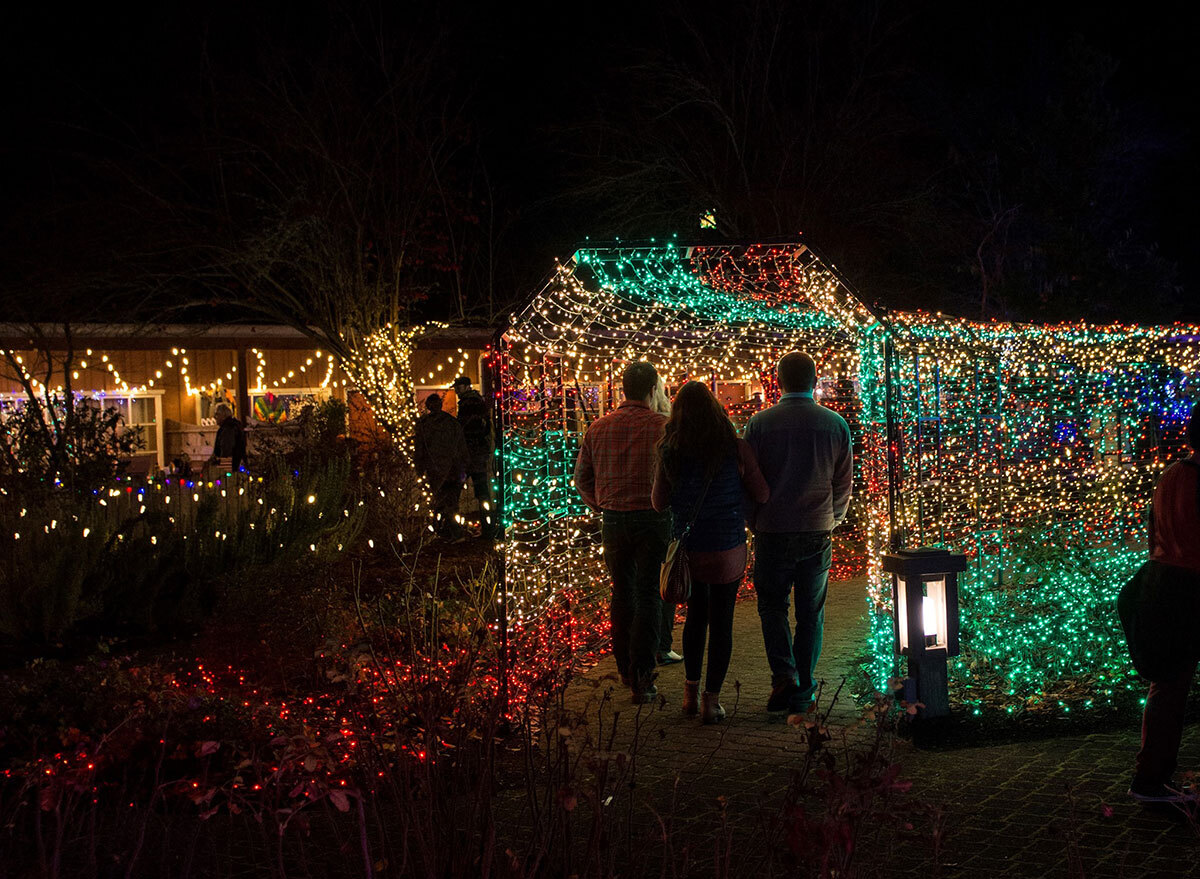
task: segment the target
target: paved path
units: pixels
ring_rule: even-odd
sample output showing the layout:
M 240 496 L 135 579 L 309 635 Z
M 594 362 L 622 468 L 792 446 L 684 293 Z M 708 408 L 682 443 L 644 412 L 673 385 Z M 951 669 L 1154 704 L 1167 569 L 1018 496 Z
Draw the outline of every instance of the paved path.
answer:
M 895 759 L 913 785 L 909 800 L 941 808 L 946 832 L 938 859 L 943 877 L 1038 876 L 1200 876 L 1200 834 L 1194 826 L 1145 813 L 1126 799 L 1128 774 L 1138 737 L 1135 726 L 1110 732 L 944 751 L 920 750 L 907 741 L 895 742 Z M 636 792 L 661 814 L 673 813 L 676 834 L 697 852 L 693 876 L 713 875 L 712 842 L 720 835 L 718 797 L 725 797 L 734 854 L 734 876 L 743 862 L 750 871 L 762 853 L 764 824 L 777 810 L 805 750 L 800 730 L 768 719 L 764 709 L 769 685 L 755 605 L 751 599 L 739 603 L 735 617 L 735 649 L 723 701 L 731 716 L 723 725 L 705 727 L 678 714 L 683 677 L 682 664 L 661 669 L 658 687 L 667 704 L 637 712 L 617 683 L 611 656 L 571 685 L 567 698 L 572 707 L 595 706 L 598 694 L 611 689 L 620 743 L 628 744 L 636 723 L 640 728 Z M 831 584 L 827 609 L 825 649 L 818 676 L 835 683 L 848 671 L 865 638 L 863 586 L 860 581 Z M 860 847 L 869 875 L 933 876 L 933 834 L 927 813 L 914 813 L 912 832 L 867 834 Z M 1185 735 L 1181 767 L 1200 767 L 1200 734 L 1192 728 Z M 860 716 L 847 699 L 830 718 L 834 730 Z M 860 729 L 851 735 L 860 745 L 865 731 Z

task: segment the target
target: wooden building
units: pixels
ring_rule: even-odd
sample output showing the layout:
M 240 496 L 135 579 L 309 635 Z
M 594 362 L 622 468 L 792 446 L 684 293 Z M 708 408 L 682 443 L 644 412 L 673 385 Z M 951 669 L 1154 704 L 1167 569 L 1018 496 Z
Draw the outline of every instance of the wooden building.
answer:
M 72 392 L 121 410 L 128 425 L 141 427 L 146 442 L 136 469 L 162 468 L 183 453 L 196 460 L 210 456 L 215 429 L 214 409 L 226 401 L 248 427 L 286 422 L 301 405 L 334 397 L 348 401 L 351 412 L 351 431 L 367 435 L 376 430 L 368 405 L 357 394 L 332 354 L 321 349 L 311 338 L 288 326 L 238 324 L 201 326 L 178 324 L 78 324 L 71 326 L 70 346 L 62 325 L 0 324 L 0 349 L 14 356 L 0 358 L 0 413 L 21 405 L 27 394 L 12 361 L 29 376 L 35 388 L 61 391 L 69 373 Z M 431 392 L 445 392 L 455 377 L 464 373 L 478 386 L 481 381 L 484 355 L 495 331 L 489 328 L 446 328 L 423 337 L 413 354 L 414 404 Z M 453 412 L 453 395 L 446 401 Z

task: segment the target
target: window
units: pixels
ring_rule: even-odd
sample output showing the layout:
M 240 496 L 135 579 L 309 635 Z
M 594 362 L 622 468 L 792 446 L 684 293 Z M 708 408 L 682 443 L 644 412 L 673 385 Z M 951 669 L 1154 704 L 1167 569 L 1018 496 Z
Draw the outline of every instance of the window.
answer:
M 160 399 L 160 395 L 140 396 L 106 397 L 99 402 L 106 408 L 115 408 L 120 412 L 126 426 L 130 428 L 141 427 L 144 446 L 139 454 L 157 454 L 161 446 L 158 434 Z
M 251 419 L 261 422 L 279 424 L 293 419 L 306 407 L 323 401 L 331 397 L 331 388 L 281 388 L 268 391 L 253 391 L 249 394 L 250 400 Z
M 162 391 L 152 390 L 123 396 L 99 393 L 79 395 L 78 399 L 87 399 L 96 408 L 117 409 L 126 427 L 142 427 L 143 447 L 134 456 L 154 456 L 161 468 L 163 461 L 162 449 L 163 445 L 161 407 Z M 21 394 L 0 394 L 0 419 L 25 406 L 25 397 Z

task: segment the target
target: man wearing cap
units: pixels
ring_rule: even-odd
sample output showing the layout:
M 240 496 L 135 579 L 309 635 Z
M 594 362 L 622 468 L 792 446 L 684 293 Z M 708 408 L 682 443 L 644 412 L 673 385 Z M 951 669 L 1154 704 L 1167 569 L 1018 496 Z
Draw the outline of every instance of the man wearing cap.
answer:
M 493 502 L 489 474 L 489 466 L 493 452 L 492 426 L 489 406 L 478 391 L 474 390 L 469 378 L 464 375 L 456 378 L 452 386 L 457 398 L 457 417 L 465 435 L 469 456 L 468 475 L 471 479 L 474 495 L 480 506 L 481 528 L 481 538 L 490 539 L 495 535 Z

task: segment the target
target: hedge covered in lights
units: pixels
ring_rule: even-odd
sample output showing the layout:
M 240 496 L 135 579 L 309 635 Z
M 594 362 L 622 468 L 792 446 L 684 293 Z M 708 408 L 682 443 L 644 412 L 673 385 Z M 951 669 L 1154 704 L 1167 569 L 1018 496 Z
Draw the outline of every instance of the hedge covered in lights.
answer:
M 1200 381 L 1200 327 L 985 324 L 921 312 L 888 312 L 866 306 L 838 271 L 805 244 L 686 246 L 673 243 L 589 248 L 578 251 L 511 322 L 496 357 L 504 439 L 502 482 L 505 504 L 506 590 L 510 616 L 520 621 L 556 601 L 602 601 L 607 582 L 600 554 L 597 518 L 584 507 L 571 481 L 579 441 L 589 422 L 620 403 L 620 373 L 631 360 L 651 360 L 673 387 L 690 378 L 709 381 L 738 423 L 779 396 L 772 374 L 780 353 L 800 347 L 819 361 L 818 400 L 846 416 L 855 440 L 855 494 L 847 524 L 835 534 L 835 576 L 866 575 L 871 633 L 871 676 L 878 686 L 899 669 L 892 654 L 890 588 L 878 565 L 886 547 L 943 544 L 968 554 L 970 565 L 962 586 L 963 654 L 952 667 L 952 687 L 959 702 L 977 710 L 1067 709 L 1110 703 L 1135 688 L 1111 605 L 1117 588 L 1145 554 L 1144 516 L 1155 479 L 1169 462 L 1184 454 L 1184 421 Z

